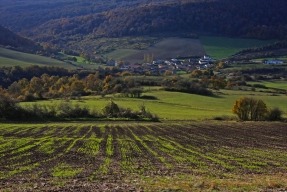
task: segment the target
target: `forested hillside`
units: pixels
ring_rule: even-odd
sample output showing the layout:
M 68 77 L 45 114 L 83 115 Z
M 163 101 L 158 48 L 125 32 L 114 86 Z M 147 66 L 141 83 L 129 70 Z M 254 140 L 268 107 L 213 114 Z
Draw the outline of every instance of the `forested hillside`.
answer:
M 287 0 L 231 0 L 148 0 L 135 0 L 131 1 L 125 0 L 100 0 L 90 1 L 86 0 L 80 1 L 65 0 L 53 1 L 43 0 L 39 1 L 31 0 L 24 1 L 17 0 L 12 2 L 7 0 L 0 0 L 0 9 L 1 13 L 0 24 L 26 37 L 28 37 L 48 47 L 54 47 L 69 50 L 75 50 L 79 53 L 98 49 L 90 43 L 100 38 L 107 37 L 109 38 L 114 37 L 151 35 L 192 36 L 206 34 L 234 37 L 240 37 L 262 39 L 286 39 L 287 35 L 287 13 L 285 9 L 287 6 Z
M 32 41 L 28 39 L 22 37 L 1 26 L 0 27 L 0 46 L 2 46 L 17 50 L 30 53 L 34 53 L 42 50 L 42 47 L 38 45 Z

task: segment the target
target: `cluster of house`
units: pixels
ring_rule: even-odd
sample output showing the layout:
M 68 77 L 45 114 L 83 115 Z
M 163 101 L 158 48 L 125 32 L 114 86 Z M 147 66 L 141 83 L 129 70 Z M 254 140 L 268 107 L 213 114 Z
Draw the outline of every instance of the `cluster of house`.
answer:
M 159 60 L 155 60 L 151 62 L 146 62 L 141 64 L 137 63 L 132 64 L 128 63 L 122 63 L 120 64 L 115 61 L 110 61 L 106 64 L 110 66 L 115 66 L 119 67 L 119 69 L 123 71 L 127 71 L 138 74 L 144 74 L 148 73 L 154 75 L 160 75 L 169 72 L 175 75 L 178 71 L 182 71 L 189 72 L 196 69 L 201 70 L 213 67 L 215 60 L 208 56 L 204 56 L 202 57 L 194 57 L 187 59 L 175 59 Z
M 263 62 L 264 64 L 275 65 L 279 65 L 284 64 L 284 61 L 283 60 L 275 59 L 271 59 L 267 60 L 264 60 Z

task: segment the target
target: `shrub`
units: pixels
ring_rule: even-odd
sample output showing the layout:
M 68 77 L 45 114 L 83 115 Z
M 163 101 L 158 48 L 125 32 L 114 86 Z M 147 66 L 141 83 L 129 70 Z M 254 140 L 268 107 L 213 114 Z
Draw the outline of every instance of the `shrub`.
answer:
M 86 107 L 80 107 L 77 103 L 76 105 L 72 105 L 70 102 L 64 101 L 58 105 L 58 112 L 57 116 L 64 118 L 69 118 L 86 117 L 91 117 L 89 109 Z
M 109 117 L 118 117 L 120 112 L 120 109 L 117 104 L 112 101 L 111 101 L 104 107 L 103 112 L 104 116 Z
M 274 109 L 270 109 L 267 114 L 267 120 L 272 121 L 278 121 L 282 120 L 282 116 L 283 112 L 278 108 L 272 108 Z
M 0 93 L 0 118 L 9 119 L 17 118 L 21 113 L 19 112 L 21 111 L 19 106 L 18 106 L 16 102 L 6 95 Z
M 155 96 L 148 95 L 144 95 L 140 97 L 141 99 L 152 100 L 157 100 L 159 99 Z

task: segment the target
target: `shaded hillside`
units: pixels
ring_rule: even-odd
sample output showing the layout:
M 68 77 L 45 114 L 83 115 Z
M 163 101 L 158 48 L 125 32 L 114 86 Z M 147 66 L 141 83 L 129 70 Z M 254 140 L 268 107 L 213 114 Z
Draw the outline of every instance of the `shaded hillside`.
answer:
M 0 0 L 0 13 L 1 11 L 0 23 L 4 26 L 6 26 L 13 30 L 18 32 L 27 30 L 28 31 L 32 28 L 36 28 L 40 25 L 47 22 L 55 19 L 64 18 L 70 18 L 104 12 L 105 11 L 112 10 L 116 8 L 124 8 L 138 6 L 139 4 L 148 3 L 151 1 L 149 0 L 94 0 L 93 1 L 87 0 L 76 1 L 72 0 L 59 0 L 55 1 L 43 0 L 39 1 L 35 0 L 12 0 Z M 175 0 L 154 0 L 151 2 L 156 3 L 172 1 L 177 1 Z
M 287 0 L 281 0 L 212 0 L 135 0 L 131 1 L 125 0 L 109 0 L 105 1 L 101 0 L 90 1 L 86 0 L 80 1 L 65 0 L 53 1 L 44 0 L 40 1 L 30 0 L 24 1 L 16 0 L 16 3 L 6 0 L 0 0 L 0 9 L 2 17 L 0 17 L 0 24 L 5 26 L 48 47 L 55 46 L 62 49 L 75 51 L 79 53 L 93 54 L 100 51 L 101 44 L 93 45 L 99 38 L 106 37 L 110 38 L 128 36 L 159 35 L 161 38 L 163 34 L 171 36 L 190 36 L 194 37 L 194 34 L 210 34 L 222 36 L 251 38 L 262 39 L 285 39 L 287 36 L 287 13 L 285 9 L 287 6 Z
M 270 45 L 257 48 L 255 48 L 245 49 L 237 53 L 231 57 L 230 58 L 230 59 L 235 60 L 244 60 L 260 58 L 277 57 L 283 56 L 287 55 L 287 40 L 279 42 L 272 44 L 270 44 Z
M 93 29 L 93 33 L 100 36 L 112 36 L 139 35 L 163 32 L 188 32 L 209 33 L 221 35 L 247 37 L 263 39 L 278 38 L 282 38 L 286 37 L 287 31 L 287 24 L 285 7 L 287 7 L 287 2 L 283 0 L 270 1 L 268 0 L 236 0 L 232 1 L 226 0 L 220 0 L 216 1 L 206 1 L 178 4 L 176 5 L 144 6 L 133 9 L 109 12 L 104 15 L 104 21 Z
M 3 46 L 12 49 L 18 50 L 20 51 L 32 53 L 42 50 L 42 47 L 38 45 L 32 41 L 28 39 L 24 38 L 20 36 L 1 26 L 0 27 L 0 46 Z
M 79 36 L 83 35 L 92 34 L 97 37 L 115 37 L 131 35 L 148 35 L 156 33 L 176 32 L 190 32 L 207 33 L 231 36 L 256 38 L 260 39 L 285 38 L 287 33 L 287 13 L 285 10 L 287 3 L 285 0 L 277 0 L 273 1 L 267 0 L 233 0 L 235 1 L 224 0 L 204 1 L 200 1 L 171 4 L 146 4 L 131 8 L 117 9 L 101 13 L 93 14 L 89 14 L 84 16 L 69 18 L 63 18 L 50 21 L 34 29 L 31 35 L 33 37 L 37 36 L 40 41 L 54 36 L 64 39 L 68 35 L 75 35 Z

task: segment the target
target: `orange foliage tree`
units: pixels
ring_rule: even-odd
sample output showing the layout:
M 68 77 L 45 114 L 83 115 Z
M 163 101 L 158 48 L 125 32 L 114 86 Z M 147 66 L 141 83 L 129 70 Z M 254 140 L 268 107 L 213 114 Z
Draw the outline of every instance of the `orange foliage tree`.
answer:
M 266 104 L 261 100 L 259 100 L 252 98 L 244 97 L 237 100 L 236 101 L 233 107 L 232 111 L 237 115 L 240 120 L 246 121 L 250 120 L 253 121 L 257 121 L 264 120 L 266 117 L 267 112 L 268 112 Z

